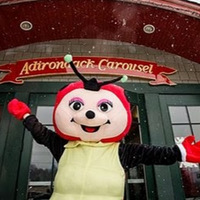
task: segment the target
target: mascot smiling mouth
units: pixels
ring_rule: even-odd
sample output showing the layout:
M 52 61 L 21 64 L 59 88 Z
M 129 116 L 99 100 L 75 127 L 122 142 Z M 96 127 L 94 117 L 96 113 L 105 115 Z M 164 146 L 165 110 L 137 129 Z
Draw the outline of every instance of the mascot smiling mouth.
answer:
M 96 126 L 88 126 L 77 123 L 74 119 L 73 117 L 71 120 L 71 122 L 73 122 L 81 126 L 82 130 L 88 133 L 94 133 L 98 131 L 100 127 L 106 124 L 111 124 L 109 119 L 108 121 L 107 119 L 107 122 L 102 125 Z
M 97 132 L 99 130 L 100 126 L 91 127 L 89 126 L 81 125 L 81 127 L 85 132 L 92 133 Z

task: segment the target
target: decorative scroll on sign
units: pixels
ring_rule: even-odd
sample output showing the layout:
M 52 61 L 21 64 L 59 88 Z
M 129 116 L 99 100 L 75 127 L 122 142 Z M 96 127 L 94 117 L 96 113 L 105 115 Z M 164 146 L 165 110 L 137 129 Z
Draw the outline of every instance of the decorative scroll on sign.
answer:
M 93 74 L 116 75 L 126 75 L 132 77 L 136 77 L 143 78 L 151 80 L 149 83 L 152 85 L 159 85 L 163 84 L 172 85 L 176 85 L 165 75 L 169 75 L 175 73 L 176 71 L 175 69 L 164 66 L 159 66 L 153 62 L 121 58 L 101 57 L 73 57 L 74 63 L 82 74 Z M 0 65 L 0 71 L 7 72 L 4 76 L 0 81 L 0 84 L 5 83 L 23 84 L 25 79 L 33 77 L 50 76 L 56 75 L 73 74 L 73 72 L 70 67 L 69 64 L 64 61 L 62 57 L 56 57 L 52 58 L 40 58 L 28 60 L 22 60 L 12 64 Z

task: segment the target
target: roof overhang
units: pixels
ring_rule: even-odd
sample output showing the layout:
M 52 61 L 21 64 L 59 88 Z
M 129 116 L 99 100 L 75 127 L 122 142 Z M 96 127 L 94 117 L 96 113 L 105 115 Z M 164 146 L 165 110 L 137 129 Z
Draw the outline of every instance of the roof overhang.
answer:
M 120 1 L 108 0 L 67 0 L 52 0 L 24 1 L 8 1 L 0 0 L 0 22 L 1 26 L 0 39 L 0 50 L 3 50 L 23 45 L 39 42 L 67 39 L 78 39 L 82 38 L 89 39 L 103 39 L 126 42 L 134 44 L 142 45 L 172 53 L 183 57 L 195 62 L 200 63 L 200 6 L 195 4 L 185 3 L 179 0 L 174 1 L 172 0 L 164 1 L 154 0 L 143 0 L 139 1 L 135 0 Z M 23 21 L 29 21 L 33 27 L 29 30 L 22 30 L 20 26 Z M 150 25 L 156 29 L 151 34 L 144 31 L 145 25 Z

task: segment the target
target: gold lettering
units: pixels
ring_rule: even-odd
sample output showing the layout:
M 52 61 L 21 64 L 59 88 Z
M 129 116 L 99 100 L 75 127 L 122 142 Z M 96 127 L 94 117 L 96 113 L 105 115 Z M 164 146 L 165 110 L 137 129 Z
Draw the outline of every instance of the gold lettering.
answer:
M 65 69 L 69 68 L 70 68 L 70 67 L 69 63 L 65 62 L 64 63 L 64 68 L 67 68 Z
M 78 68 L 80 67 L 80 61 L 73 61 L 74 65 Z M 70 67 L 70 64 L 69 65 Z
M 131 63 L 130 62 L 129 69 L 130 70 L 135 71 L 137 66 L 137 64 L 134 64 L 134 65 Z
M 80 62 L 80 67 L 82 68 L 86 67 L 84 66 L 87 65 L 87 61 L 84 60 Z
M 42 65 L 42 70 L 45 70 L 46 65 L 50 64 L 48 63 L 50 62 L 43 62 Z
M 94 64 L 95 62 L 90 59 L 88 59 L 87 63 L 86 68 L 90 68 L 88 67 L 94 68 Z
M 118 68 L 121 64 L 123 69 L 123 64 L 121 62 L 117 62 L 115 68 L 115 69 L 119 69 Z
M 106 59 L 101 59 L 98 65 L 99 70 L 101 71 L 105 71 L 106 69 L 106 68 L 102 66 L 104 66 L 103 62 L 106 62 L 107 64 L 108 60 Z
M 140 64 L 136 67 L 138 67 L 137 71 L 142 72 L 143 68 L 143 66 L 144 65 Z
M 54 62 L 50 62 L 49 65 L 49 69 L 55 69 L 56 67 L 56 63 Z
M 148 73 L 149 71 L 150 66 L 148 65 L 144 65 L 143 68 L 143 72 Z
M 129 70 L 130 67 L 128 63 L 123 63 L 122 68 L 122 69 L 127 70 Z
M 113 62 L 108 62 L 106 66 L 110 69 L 114 69 L 114 67 L 115 63 Z
M 152 74 L 153 73 L 152 69 L 153 71 L 153 65 L 151 63 L 150 66 L 149 73 Z
M 35 62 L 31 64 L 29 66 L 29 71 L 37 71 L 37 61 L 33 61 Z
M 65 68 L 64 63 L 65 62 L 58 62 L 57 60 L 56 65 L 56 69 L 64 69 Z
M 29 69 L 28 62 L 26 62 L 23 67 L 19 75 L 23 75 L 23 72 L 25 74 L 29 74 Z
M 41 70 L 43 70 L 42 62 L 40 60 L 38 63 L 38 67 L 36 68 L 40 71 Z

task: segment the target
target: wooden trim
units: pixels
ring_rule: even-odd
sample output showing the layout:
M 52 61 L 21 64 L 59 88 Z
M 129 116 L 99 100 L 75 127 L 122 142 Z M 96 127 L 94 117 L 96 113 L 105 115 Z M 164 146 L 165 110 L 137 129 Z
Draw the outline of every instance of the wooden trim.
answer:
M 115 83 L 125 88 L 127 90 L 136 93 L 149 93 L 168 94 L 200 94 L 200 84 L 179 84 L 175 86 L 150 86 L 149 84 L 143 83 L 134 83 L 129 82 L 125 83 Z M 20 92 L 25 93 L 23 92 L 38 93 L 56 93 L 63 87 L 68 84 L 70 83 L 68 82 L 27 82 L 23 85 L 19 85 L 7 84 L 0 85 L 0 92 L 7 92 L 11 93 Z

